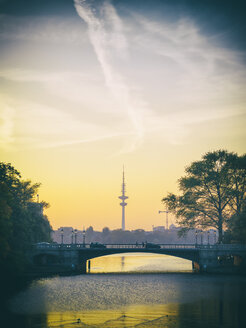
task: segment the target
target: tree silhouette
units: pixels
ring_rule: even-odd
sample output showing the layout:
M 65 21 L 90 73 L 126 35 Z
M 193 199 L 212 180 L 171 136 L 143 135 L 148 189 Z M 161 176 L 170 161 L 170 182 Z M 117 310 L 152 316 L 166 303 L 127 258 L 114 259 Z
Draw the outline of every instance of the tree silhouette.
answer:
M 182 195 L 177 195 L 170 193 L 161 200 L 177 217 L 179 223 L 185 230 L 195 228 L 213 227 L 219 230 L 219 242 L 222 243 L 223 228 L 225 228 L 230 217 L 236 213 L 239 214 L 245 199 L 246 189 L 246 165 L 245 154 L 241 157 L 234 153 L 230 153 L 224 150 L 209 152 L 202 157 L 202 160 L 191 163 L 185 170 L 186 176 L 179 178 L 179 188 Z
M 21 174 L 10 164 L 0 162 L 0 268 L 0 282 L 4 287 L 4 281 L 10 277 L 18 274 L 25 269 L 26 265 L 25 258 L 25 251 L 29 248 L 31 244 L 40 241 L 50 241 L 50 237 L 51 227 L 48 220 L 42 213 L 42 208 L 48 205 L 46 202 L 36 203 L 33 200 L 37 193 L 40 184 L 32 184 L 31 181 L 23 181 L 21 178 Z

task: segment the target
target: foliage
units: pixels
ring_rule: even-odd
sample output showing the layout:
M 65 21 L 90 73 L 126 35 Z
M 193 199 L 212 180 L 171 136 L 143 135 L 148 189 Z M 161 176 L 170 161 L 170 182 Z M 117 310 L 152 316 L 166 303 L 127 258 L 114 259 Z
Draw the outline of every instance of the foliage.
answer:
M 33 243 L 41 241 L 50 241 L 50 237 L 51 227 L 48 220 L 42 213 L 42 208 L 47 207 L 48 203 L 34 203 L 33 201 L 34 197 L 37 193 L 40 184 L 32 184 L 31 181 L 23 181 L 21 178 L 21 174 L 10 164 L 0 162 L 0 252 L 1 280 L 9 276 L 19 274 L 24 270 L 26 265 L 25 260 L 25 251 Z
M 240 214 L 246 193 L 246 155 L 240 156 L 234 153 L 230 153 L 224 150 L 219 151 L 209 152 L 204 155 L 200 161 L 195 161 L 185 169 L 186 175 L 179 179 L 179 188 L 182 195 L 177 195 L 170 193 L 162 200 L 169 210 L 177 216 L 179 224 L 185 229 L 212 227 L 218 229 L 219 235 L 219 242 L 222 242 L 222 236 L 223 230 L 227 225 L 228 220 L 236 213 Z
M 228 222 L 228 229 L 225 234 L 224 238 L 225 242 L 230 243 L 239 243 L 246 244 L 246 204 L 243 204 L 241 213 L 233 215 Z

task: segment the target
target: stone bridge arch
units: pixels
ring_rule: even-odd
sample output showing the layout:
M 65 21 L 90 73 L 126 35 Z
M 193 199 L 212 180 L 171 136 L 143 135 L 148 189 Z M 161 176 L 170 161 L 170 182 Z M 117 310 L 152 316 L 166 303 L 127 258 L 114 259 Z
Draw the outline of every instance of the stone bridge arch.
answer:
M 141 245 L 137 247 L 135 244 L 108 244 L 98 248 L 94 248 L 89 244 L 50 244 L 40 247 L 35 246 L 28 251 L 26 255 L 30 263 L 30 267 L 33 271 L 47 274 L 51 273 L 62 274 L 75 274 L 86 273 L 86 262 L 91 259 L 108 255 L 128 253 L 139 253 L 167 255 L 189 260 L 193 262 L 193 268 L 197 271 L 218 272 L 227 270 L 222 260 L 228 257 L 233 258 L 233 263 L 227 261 L 225 264 L 229 264 L 231 269 L 241 270 L 245 270 L 246 266 L 246 245 L 203 245 L 161 244 L 159 248 L 147 248 Z

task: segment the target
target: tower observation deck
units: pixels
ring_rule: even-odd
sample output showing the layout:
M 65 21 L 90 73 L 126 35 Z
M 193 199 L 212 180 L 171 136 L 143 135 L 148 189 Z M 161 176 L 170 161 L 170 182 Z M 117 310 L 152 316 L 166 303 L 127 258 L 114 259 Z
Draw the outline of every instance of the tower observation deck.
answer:
M 125 206 L 128 204 L 124 201 L 129 198 L 125 195 L 125 181 L 124 170 L 124 166 L 123 168 L 123 174 L 122 189 L 122 193 L 120 197 L 119 195 L 119 199 L 123 200 L 122 201 L 120 204 L 121 207 L 122 205 L 122 229 L 124 232 L 125 228 Z

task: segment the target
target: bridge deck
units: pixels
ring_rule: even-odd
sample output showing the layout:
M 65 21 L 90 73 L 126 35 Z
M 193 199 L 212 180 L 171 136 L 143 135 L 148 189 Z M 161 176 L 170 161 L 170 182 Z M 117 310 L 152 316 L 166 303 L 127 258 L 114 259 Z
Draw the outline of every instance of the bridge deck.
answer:
M 46 273 L 53 272 L 59 273 L 66 272 L 78 272 L 86 273 L 86 262 L 93 258 L 114 254 L 131 253 L 153 253 L 173 256 L 192 261 L 194 265 L 200 269 L 196 270 L 211 271 L 218 270 L 219 272 L 225 270 L 226 266 L 246 266 L 246 245 L 228 245 L 222 244 L 217 245 L 177 244 L 155 244 L 151 243 L 131 244 L 77 244 L 58 244 L 41 243 L 33 245 L 27 255 L 32 266 L 32 271 L 39 270 Z
M 43 249 L 50 250 L 70 250 L 68 249 L 75 250 L 87 250 L 91 249 L 96 250 L 110 249 L 114 250 L 118 249 L 135 250 L 142 250 L 175 249 L 179 249 L 186 250 L 190 249 L 195 250 L 195 249 L 199 250 L 203 249 L 220 250 L 246 250 L 246 245 L 230 244 L 216 244 L 212 245 L 208 244 L 200 245 L 202 244 L 159 244 L 155 246 L 147 246 L 141 243 L 137 244 L 103 244 L 100 248 L 100 246 L 96 247 L 92 247 L 91 244 L 58 244 L 54 243 L 48 244 L 49 243 L 40 244 L 42 243 L 33 245 L 34 248 L 39 250 Z

